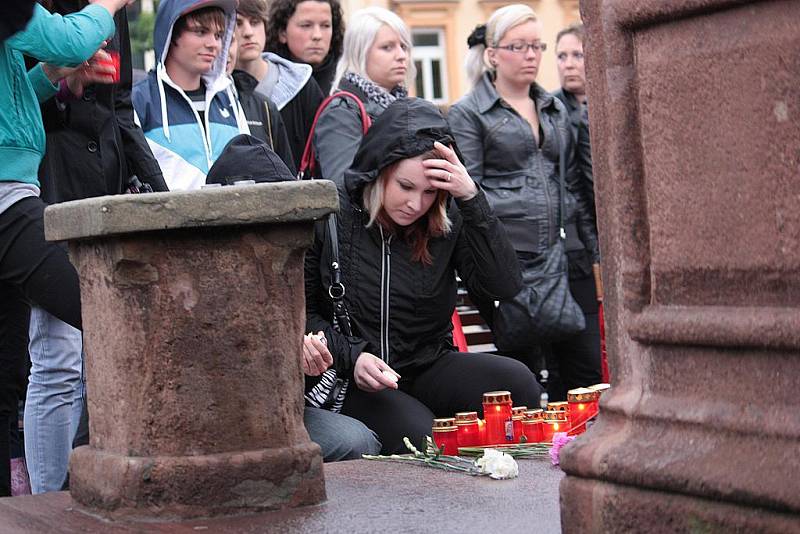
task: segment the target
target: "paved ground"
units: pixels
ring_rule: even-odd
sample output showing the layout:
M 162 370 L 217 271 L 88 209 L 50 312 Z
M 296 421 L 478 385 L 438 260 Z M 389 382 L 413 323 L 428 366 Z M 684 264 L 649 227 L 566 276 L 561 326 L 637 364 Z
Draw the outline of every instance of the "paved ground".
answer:
M 564 474 L 546 459 L 519 460 L 520 478 L 508 481 L 497 481 L 409 465 L 368 461 L 343 462 L 324 466 L 328 501 L 316 506 L 251 516 L 179 523 L 156 523 L 138 524 L 105 522 L 74 510 L 69 494 L 65 492 L 36 496 L 0 499 L 0 533 L 124 533 L 153 532 L 190 533 L 203 532 L 244 533 L 267 532 L 294 533 L 356 533 L 391 532 L 482 534 L 525 532 L 560 533 L 558 485 Z

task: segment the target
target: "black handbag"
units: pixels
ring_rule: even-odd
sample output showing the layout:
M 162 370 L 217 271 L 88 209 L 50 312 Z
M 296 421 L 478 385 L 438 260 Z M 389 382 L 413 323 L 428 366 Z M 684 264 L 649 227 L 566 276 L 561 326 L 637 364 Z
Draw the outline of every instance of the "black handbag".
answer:
M 347 336 L 352 336 L 350 318 L 344 301 L 345 289 L 341 279 L 341 272 L 339 266 L 338 239 L 335 214 L 330 214 L 327 219 L 328 236 L 331 253 L 331 263 L 330 267 L 331 281 L 328 292 L 333 308 L 333 326 L 339 332 Z M 306 403 L 311 406 L 328 410 L 339 413 L 342 408 L 349 384 L 349 379 L 338 377 L 335 367 L 331 367 L 320 375 L 319 382 L 305 394 Z
M 566 234 L 565 227 L 565 155 L 557 128 L 555 137 L 559 154 L 559 177 L 560 185 L 559 222 L 560 226 L 558 238 L 545 254 L 530 260 L 521 260 L 520 265 L 524 287 L 513 299 L 497 302 L 493 317 L 493 330 L 496 347 L 502 352 L 517 352 L 529 350 L 532 346 L 559 340 L 567 336 L 579 333 L 585 329 L 585 317 L 580 307 L 571 295 L 568 277 L 568 262 L 565 249 Z

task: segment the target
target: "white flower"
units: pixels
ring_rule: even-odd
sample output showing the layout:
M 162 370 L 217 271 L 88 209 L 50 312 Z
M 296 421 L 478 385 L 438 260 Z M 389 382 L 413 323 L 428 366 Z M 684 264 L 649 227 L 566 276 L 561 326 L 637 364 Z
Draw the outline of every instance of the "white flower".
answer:
M 488 448 L 484 450 L 484 455 L 475 462 L 481 473 L 488 473 L 492 479 L 509 479 L 518 477 L 518 465 L 514 458 L 496 449 Z

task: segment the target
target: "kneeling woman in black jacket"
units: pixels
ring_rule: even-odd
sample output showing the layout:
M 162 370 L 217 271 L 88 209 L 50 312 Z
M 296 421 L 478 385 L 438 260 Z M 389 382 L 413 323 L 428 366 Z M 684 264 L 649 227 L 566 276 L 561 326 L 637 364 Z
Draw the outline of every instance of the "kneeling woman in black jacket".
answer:
M 452 148 L 455 143 L 444 118 L 432 104 L 420 99 L 401 99 L 389 106 L 368 131 L 345 178 L 337 221 L 340 266 L 353 336 L 345 336 L 332 327 L 333 312 L 328 290 L 331 285 L 331 251 L 325 226 L 320 225 L 306 260 L 307 330 L 324 332 L 328 345 L 315 344 L 317 351 L 304 351 L 307 365 L 314 367 L 329 349 L 339 376 L 351 378 L 341 413 L 358 418 L 378 434 L 385 453 L 404 452 L 402 438 L 407 435 L 415 444 L 431 432 L 432 419 L 468 410 L 480 411 L 483 392 L 495 390 L 510 390 L 516 405 L 538 406 L 541 389 L 531 372 L 519 361 L 495 355 L 458 353 L 453 345 L 451 317 L 456 301 L 456 271 L 472 293 L 491 300 L 509 298 L 519 290 L 521 282 L 515 254 L 499 221 L 493 216 L 482 191 L 473 182 Z

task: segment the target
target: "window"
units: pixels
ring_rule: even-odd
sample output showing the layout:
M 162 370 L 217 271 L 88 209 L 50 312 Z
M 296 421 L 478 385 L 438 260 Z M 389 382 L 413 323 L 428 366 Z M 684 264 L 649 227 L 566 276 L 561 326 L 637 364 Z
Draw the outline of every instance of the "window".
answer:
M 416 95 L 438 104 L 446 103 L 448 93 L 446 71 L 446 54 L 444 40 L 444 31 L 436 29 L 413 29 L 412 34 L 414 62 L 417 70 L 416 87 Z

